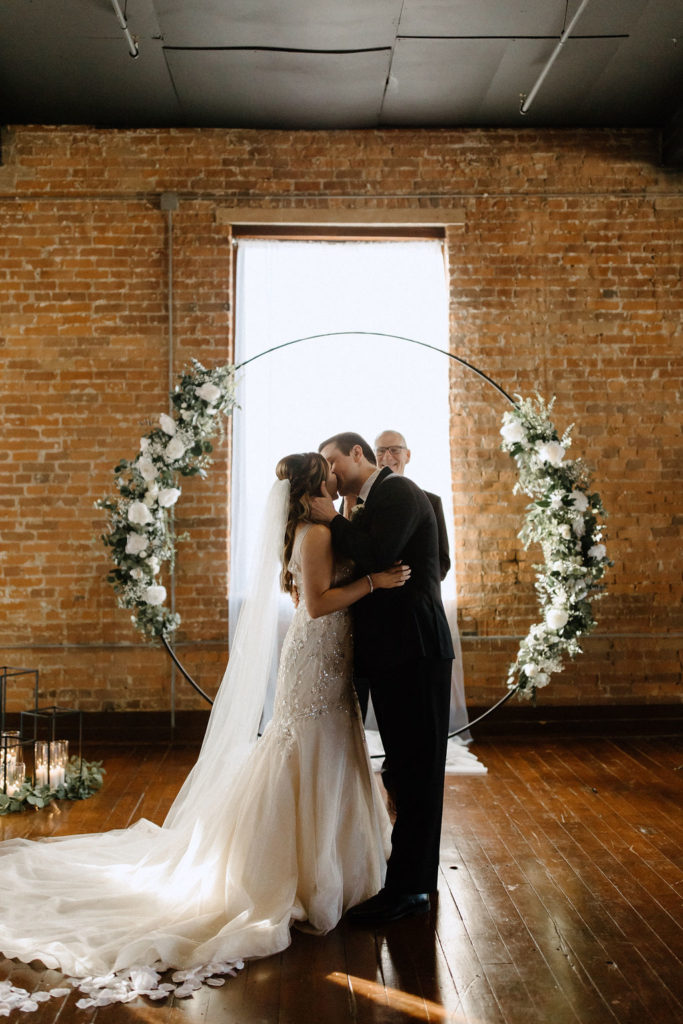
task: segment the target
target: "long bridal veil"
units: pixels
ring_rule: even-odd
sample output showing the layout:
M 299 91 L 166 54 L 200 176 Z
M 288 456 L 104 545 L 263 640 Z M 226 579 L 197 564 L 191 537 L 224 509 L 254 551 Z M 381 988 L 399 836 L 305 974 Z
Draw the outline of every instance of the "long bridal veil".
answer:
M 261 539 L 256 551 L 256 563 L 252 568 L 247 597 L 241 609 L 231 646 L 229 663 L 214 703 L 200 755 L 171 808 L 163 827 L 179 827 L 192 824 L 199 814 L 211 815 L 216 799 L 216 780 L 227 787 L 256 741 L 273 662 L 277 655 L 277 635 L 279 592 L 277 572 L 281 554 L 291 486 L 288 480 L 277 480 L 273 486 L 267 501 Z
M 0 844 L 0 949 L 5 956 L 29 961 L 35 958 L 76 978 L 160 961 L 178 967 L 189 967 L 232 956 L 266 955 L 285 933 L 281 927 L 278 937 L 251 931 L 252 941 L 244 943 L 239 920 L 249 920 L 248 893 L 226 893 L 226 859 L 249 784 L 244 775 L 246 758 L 254 747 L 276 642 L 278 589 L 277 572 L 289 500 L 289 481 L 276 481 L 269 497 L 249 595 L 243 607 L 228 666 L 215 702 L 200 754 L 161 827 L 143 819 L 128 829 L 42 841 L 13 840 Z M 229 897 L 231 915 L 225 916 Z

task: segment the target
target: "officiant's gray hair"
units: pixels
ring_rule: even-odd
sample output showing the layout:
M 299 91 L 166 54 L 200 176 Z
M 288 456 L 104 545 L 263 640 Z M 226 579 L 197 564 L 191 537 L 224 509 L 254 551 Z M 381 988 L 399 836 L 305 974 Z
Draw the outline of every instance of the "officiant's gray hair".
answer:
M 377 465 L 375 453 L 372 448 L 362 436 L 354 432 L 343 432 L 332 436 L 319 445 L 318 451 L 321 452 L 327 445 L 333 445 L 338 448 L 341 453 L 345 455 L 349 455 L 352 448 L 357 445 L 360 446 L 366 459 L 373 465 Z

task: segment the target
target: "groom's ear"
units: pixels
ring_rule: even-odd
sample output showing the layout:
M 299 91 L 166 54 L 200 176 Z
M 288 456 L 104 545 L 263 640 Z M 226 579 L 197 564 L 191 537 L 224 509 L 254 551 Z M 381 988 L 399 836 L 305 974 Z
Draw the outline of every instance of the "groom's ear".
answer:
M 361 445 L 357 444 L 351 448 L 351 454 L 355 462 L 360 462 L 364 456 L 363 450 Z

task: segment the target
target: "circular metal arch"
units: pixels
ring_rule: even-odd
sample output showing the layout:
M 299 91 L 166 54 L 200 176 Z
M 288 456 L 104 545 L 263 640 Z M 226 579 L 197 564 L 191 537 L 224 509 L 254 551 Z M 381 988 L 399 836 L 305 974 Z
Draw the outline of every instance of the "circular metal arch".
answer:
M 275 352 L 304 342 L 331 337 L 366 336 L 388 338 L 419 346 L 441 354 L 465 367 L 490 385 L 513 406 L 517 405 L 513 398 L 492 378 L 468 361 L 448 351 L 420 340 L 390 333 L 370 331 L 339 331 L 315 334 L 291 340 L 272 347 L 251 357 L 235 366 L 235 371 L 243 369 L 251 363 Z M 512 688 L 498 701 L 475 719 L 449 734 L 449 739 L 459 735 L 478 723 L 509 700 L 518 691 L 519 685 Z M 183 666 L 166 637 L 161 637 L 164 646 L 175 664 L 192 687 L 212 706 L 213 701 L 199 686 Z M 372 755 L 374 759 L 385 755 Z

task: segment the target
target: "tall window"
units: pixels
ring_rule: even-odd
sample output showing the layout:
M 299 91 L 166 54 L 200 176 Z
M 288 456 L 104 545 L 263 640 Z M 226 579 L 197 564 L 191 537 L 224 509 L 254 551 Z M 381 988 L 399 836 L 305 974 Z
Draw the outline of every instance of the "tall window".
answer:
M 276 461 L 288 453 L 315 450 L 323 439 L 339 431 L 356 430 L 372 444 L 379 431 L 390 428 L 404 433 L 413 456 L 406 473 L 422 487 L 441 495 L 447 520 L 452 521 L 449 445 L 448 359 L 443 355 L 392 337 L 383 338 L 361 332 L 377 332 L 415 339 L 448 350 L 447 289 L 443 250 L 440 241 L 339 242 L 242 240 L 237 244 L 236 363 L 242 362 L 280 344 L 313 335 L 358 332 L 303 341 L 253 361 L 243 372 L 238 389 L 239 409 L 234 410 L 231 563 L 231 625 L 248 579 L 250 553 L 256 544 L 261 512 L 273 481 Z M 444 598 L 455 596 L 452 572 L 444 583 Z

